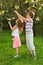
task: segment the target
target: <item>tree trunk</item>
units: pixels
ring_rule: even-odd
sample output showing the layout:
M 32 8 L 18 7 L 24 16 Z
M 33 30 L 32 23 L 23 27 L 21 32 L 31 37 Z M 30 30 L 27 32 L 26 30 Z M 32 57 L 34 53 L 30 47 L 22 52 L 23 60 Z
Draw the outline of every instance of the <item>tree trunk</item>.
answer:
M 36 20 L 37 12 L 37 4 L 36 3 L 34 4 L 35 8 L 34 6 L 35 14 L 33 26 L 33 28 L 34 38 L 36 36 L 35 29 Z M 36 0 L 34 0 L 34 1 L 35 1 Z
M 0 34 L 2 32 L 3 24 L 4 23 L 0 22 Z

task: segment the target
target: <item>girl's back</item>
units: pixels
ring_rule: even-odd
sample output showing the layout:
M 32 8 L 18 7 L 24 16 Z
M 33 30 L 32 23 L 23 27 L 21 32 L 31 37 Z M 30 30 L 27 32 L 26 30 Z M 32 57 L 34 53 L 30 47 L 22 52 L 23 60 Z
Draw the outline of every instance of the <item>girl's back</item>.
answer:
M 19 37 L 19 33 L 18 26 L 16 29 L 12 31 L 12 36 L 16 36 Z

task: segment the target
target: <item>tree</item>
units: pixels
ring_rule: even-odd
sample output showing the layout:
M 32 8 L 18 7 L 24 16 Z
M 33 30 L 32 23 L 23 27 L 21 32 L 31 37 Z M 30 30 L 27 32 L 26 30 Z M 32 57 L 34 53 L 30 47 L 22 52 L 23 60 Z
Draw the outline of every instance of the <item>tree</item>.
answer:
M 31 10 L 31 11 L 34 11 L 36 15 L 35 15 L 35 18 L 34 21 L 37 21 L 40 22 L 41 20 L 43 20 L 43 15 L 42 14 L 43 14 L 43 0 L 0 0 L 0 25 L 1 26 L 0 29 L 2 29 L 3 28 L 3 25 L 2 24 L 6 24 L 7 25 L 6 23 L 3 22 L 4 19 L 9 20 L 10 19 L 10 20 L 14 20 L 17 17 L 15 16 L 14 11 L 15 9 L 18 10 L 20 12 L 20 14 L 22 14 L 23 16 L 25 16 L 24 13 L 28 10 L 28 11 Z M 40 14 L 41 11 L 41 14 Z M 9 4 L 9 3 L 11 3 Z M 42 17 L 41 17 L 42 16 Z

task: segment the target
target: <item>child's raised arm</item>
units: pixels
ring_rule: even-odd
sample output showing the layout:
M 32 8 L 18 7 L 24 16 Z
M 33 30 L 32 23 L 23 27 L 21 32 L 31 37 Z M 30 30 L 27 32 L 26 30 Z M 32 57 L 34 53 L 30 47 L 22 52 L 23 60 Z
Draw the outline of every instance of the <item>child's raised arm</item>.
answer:
M 23 24 L 23 20 L 21 18 L 21 20 L 18 18 L 16 21 L 16 23 L 18 23 L 19 19 Z
M 16 24 L 19 20 L 18 18 L 16 21 Z
M 15 30 L 17 26 L 15 25 L 16 26 L 12 27 L 10 20 L 8 23 L 10 27 L 10 28 L 13 32 L 14 28 Z
M 19 11 L 14 11 L 19 19 L 23 22 L 26 22 L 27 21 L 26 18 L 25 18 L 21 15 L 17 12 Z

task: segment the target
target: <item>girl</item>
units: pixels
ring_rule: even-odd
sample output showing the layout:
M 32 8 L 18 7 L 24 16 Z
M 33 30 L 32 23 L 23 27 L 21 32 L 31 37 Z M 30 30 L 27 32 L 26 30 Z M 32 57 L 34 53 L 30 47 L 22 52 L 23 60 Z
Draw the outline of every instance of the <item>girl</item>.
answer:
M 20 20 L 18 19 L 16 20 L 16 24 L 13 28 L 10 21 L 8 23 L 10 27 L 10 28 L 12 31 L 12 36 L 14 37 L 13 40 L 13 48 L 17 49 L 16 50 L 16 55 L 13 57 L 18 57 L 18 49 L 21 45 L 20 36 L 19 38 L 19 33 L 20 31 L 20 34 L 23 29 L 22 23 L 21 25 L 18 21 Z
M 25 28 L 26 36 L 26 40 L 27 46 L 30 52 L 30 56 L 34 55 L 35 60 L 36 59 L 36 55 L 35 48 L 33 40 L 33 18 L 32 20 L 33 16 L 34 13 L 32 12 L 31 11 L 26 13 L 26 18 L 25 18 L 22 16 L 16 11 L 15 12 L 17 16 L 21 21 L 26 23 Z

